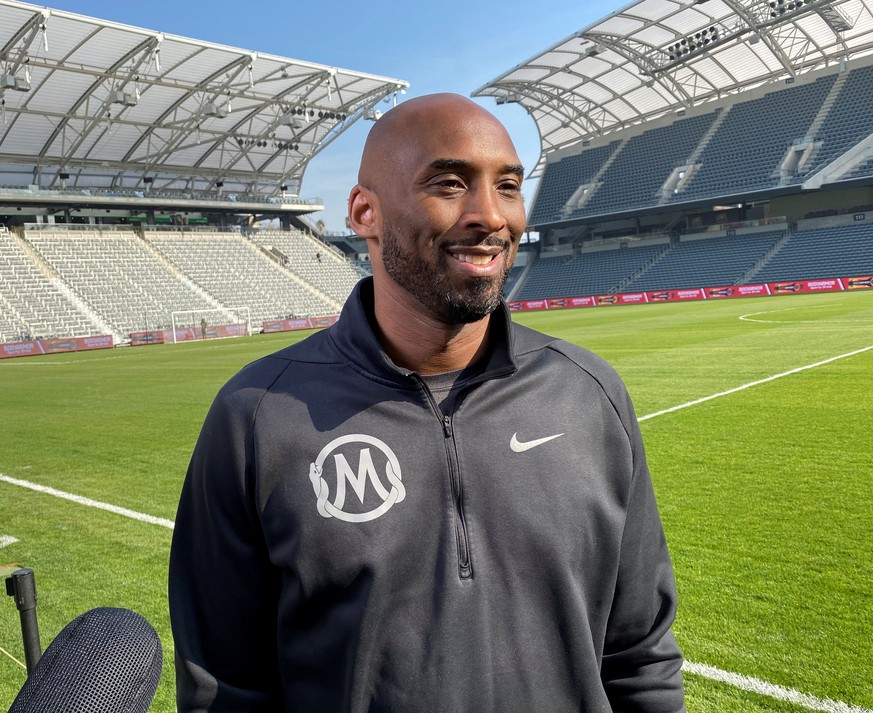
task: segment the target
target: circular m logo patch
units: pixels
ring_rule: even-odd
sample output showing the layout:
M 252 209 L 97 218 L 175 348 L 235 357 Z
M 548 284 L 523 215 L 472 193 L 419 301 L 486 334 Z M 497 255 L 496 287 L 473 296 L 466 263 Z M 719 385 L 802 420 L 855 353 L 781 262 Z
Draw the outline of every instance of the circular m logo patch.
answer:
M 401 470 L 396 455 L 384 442 L 377 438 L 362 434 L 350 434 L 333 440 L 324 447 L 310 466 L 309 477 L 317 498 L 316 507 L 320 516 L 350 522 L 366 522 L 379 517 L 405 498 L 405 489 L 401 481 Z M 360 505 L 346 495 L 350 486 Z M 380 476 L 380 465 L 384 472 L 385 484 Z M 335 485 L 332 499 L 330 485 L 333 481 Z M 357 457 L 356 469 L 351 465 Z

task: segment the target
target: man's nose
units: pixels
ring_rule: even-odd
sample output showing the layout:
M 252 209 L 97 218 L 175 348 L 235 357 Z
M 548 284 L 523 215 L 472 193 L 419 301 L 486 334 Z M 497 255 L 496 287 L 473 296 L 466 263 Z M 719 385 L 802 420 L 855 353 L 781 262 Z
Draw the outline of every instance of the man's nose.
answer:
M 463 219 L 465 227 L 480 230 L 485 233 L 490 234 L 498 232 L 506 226 L 507 222 L 500 203 L 500 197 L 494 187 L 482 185 L 469 191 L 466 198 L 465 212 Z

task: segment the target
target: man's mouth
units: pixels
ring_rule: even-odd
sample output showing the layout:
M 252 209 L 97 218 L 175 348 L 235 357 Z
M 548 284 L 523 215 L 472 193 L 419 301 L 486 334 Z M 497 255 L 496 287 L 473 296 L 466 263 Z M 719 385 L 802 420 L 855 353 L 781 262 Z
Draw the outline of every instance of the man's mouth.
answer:
M 495 238 L 489 238 L 480 242 L 465 244 L 461 242 L 445 247 L 448 254 L 457 261 L 477 267 L 485 267 L 496 261 L 497 257 L 505 252 L 506 246 L 503 242 Z
M 484 266 L 491 262 L 496 256 L 491 254 L 472 253 L 450 252 L 450 255 L 457 260 L 479 266 Z

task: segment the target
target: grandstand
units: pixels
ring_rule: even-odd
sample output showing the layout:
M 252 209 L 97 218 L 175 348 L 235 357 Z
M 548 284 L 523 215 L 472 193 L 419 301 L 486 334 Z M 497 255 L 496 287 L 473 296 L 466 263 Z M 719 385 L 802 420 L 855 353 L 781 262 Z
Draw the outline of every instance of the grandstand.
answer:
M 0 341 L 20 341 L 40 337 L 86 335 L 101 331 L 101 326 L 96 321 L 90 320 L 80 311 L 62 281 L 47 270 L 41 270 L 28 252 L 26 244 L 4 228 L 0 228 L 0 306 Z
M 208 312 L 214 320 L 235 319 L 236 308 L 246 308 L 256 329 L 268 318 L 335 315 L 360 274 L 351 262 L 315 235 L 315 227 L 304 217 L 324 208 L 320 199 L 300 196 L 305 169 L 318 154 L 356 121 L 377 116 L 373 107 L 405 90 L 404 81 L 185 38 L 10 0 L 0 0 L 0 107 L 0 342 L 111 334 L 115 345 L 131 342 L 131 334 L 171 329 L 174 311 Z M 270 232 L 259 233 L 260 225 L 271 225 Z
M 586 295 L 605 295 L 759 282 L 869 275 L 873 268 L 869 253 L 873 230 L 873 16 L 867 3 L 830 2 L 748 5 L 640 0 L 570 35 L 477 90 L 474 94 L 521 105 L 537 124 L 542 140 L 543 155 L 531 175 L 540 179 L 529 216 L 529 227 L 539 233 L 538 254 L 508 294 L 519 301 Z
M 307 284 L 252 241 L 233 233 L 197 232 L 168 232 L 156 230 L 147 234 L 147 241 L 172 263 L 177 266 L 207 293 L 213 295 L 224 306 L 243 305 L 250 307 L 255 323 L 271 319 L 305 315 L 316 316 L 336 314 L 341 306 Z
M 219 320 L 240 306 L 249 310 L 255 330 L 265 321 L 334 316 L 360 276 L 367 273 L 366 247 L 353 236 L 319 236 L 304 216 L 322 208 L 319 200 L 299 197 L 303 173 L 314 156 L 357 119 L 374 118 L 373 106 L 403 90 L 405 82 L 180 38 L 8 0 L 0 0 L 8 57 L 0 90 L 8 117 L 0 130 L 0 309 L 1 340 L 110 334 L 116 344 L 128 343 L 133 333 L 170 329 L 174 312 L 204 310 Z M 641 0 L 569 36 L 475 92 L 525 107 L 541 131 L 543 154 L 532 174 L 540 179 L 527 222 L 540 241 L 525 245 L 504 294 L 518 301 L 869 275 L 873 270 L 873 17 L 864 2 L 848 13 L 846 3 L 827 0 L 743 13 L 723 2 L 680 5 L 659 0 Z M 29 63 L 48 34 L 59 38 L 39 63 Z
M 354 264 L 335 248 L 304 232 L 260 231 L 254 238 L 255 242 L 267 250 L 296 275 L 324 293 L 334 305 L 343 303 L 361 276 Z

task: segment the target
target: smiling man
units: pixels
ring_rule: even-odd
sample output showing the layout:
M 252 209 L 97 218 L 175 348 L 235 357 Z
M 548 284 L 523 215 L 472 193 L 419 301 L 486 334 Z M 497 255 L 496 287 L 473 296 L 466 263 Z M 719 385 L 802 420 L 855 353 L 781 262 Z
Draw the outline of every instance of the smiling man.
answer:
M 489 315 L 500 303 L 503 287 L 511 269 L 526 222 L 521 192 L 523 169 L 510 138 L 496 119 L 471 101 L 452 95 L 435 95 L 406 102 L 401 111 L 390 111 L 373 127 L 365 147 L 357 186 L 351 191 L 349 214 L 354 231 L 369 241 L 375 292 L 375 317 L 386 348 L 396 363 L 425 373 L 438 373 L 468 365 L 484 347 Z
M 358 283 L 335 326 L 245 368 L 222 389 L 208 415 L 189 467 L 177 517 L 170 565 L 170 602 L 176 652 L 179 711 L 452 712 L 603 712 L 675 713 L 684 710 L 680 653 L 670 630 L 675 613 L 675 585 L 637 424 L 628 395 L 613 369 L 587 351 L 512 323 L 501 295 L 526 223 L 520 190 L 523 172 L 511 140 L 498 121 L 478 105 L 454 94 L 411 99 L 384 115 L 372 128 L 348 205 L 351 225 L 369 244 L 374 277 Z

